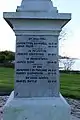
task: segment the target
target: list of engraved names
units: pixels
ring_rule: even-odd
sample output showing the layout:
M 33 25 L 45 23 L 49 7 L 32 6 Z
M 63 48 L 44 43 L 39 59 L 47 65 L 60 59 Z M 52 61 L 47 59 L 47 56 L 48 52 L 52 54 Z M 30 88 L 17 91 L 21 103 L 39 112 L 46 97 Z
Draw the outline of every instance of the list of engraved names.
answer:
M 21 85 L 22 86 L 26 87 L 25 89 L 29 91 L 30 88 L 28 87 L 33 87 L 33 88 L 32 92 L 35 85 L 37 91 L 40 89 L 40 85 L 42 90 L 42 91 L 46 91 L 47 89 L 50 90 L 51 88 L 54 93 L 54 87 L 56 86 L 57 82 L 58 65 L 58 49 L 58 44 L 57 40 L 55 36 L 49 36 L 33 35 L 31 36 L 17 36 L 16 49 L 16 67 L 16 79 L 15 81 L 17 86 L 20 86 L 18 87 L 19 89 Z M 38 87 L 39 85 L 39 88 Z M 30 91 L 31 93 L 31 90 Z

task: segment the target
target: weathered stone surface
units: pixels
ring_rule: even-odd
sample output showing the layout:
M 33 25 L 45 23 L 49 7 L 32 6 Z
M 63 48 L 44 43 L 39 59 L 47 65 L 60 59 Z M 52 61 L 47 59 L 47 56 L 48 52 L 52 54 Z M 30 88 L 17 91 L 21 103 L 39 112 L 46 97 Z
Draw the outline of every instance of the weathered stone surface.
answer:
M 80 100 L 73 99 L 67 98 L 66 99 L 69 104 L 70 104 L 71 108 L 71 115 L 74 115 L 72 116 L 71 116 L 71 120 L 80 120 Z M 3 113 L 3 107 L 6 102 L 8 98 L 8 96 L 0 96 L 0 120 L 1 120 Z M 75 110 L 78 109 L 77 111 Z M 74 111 L 73 112 L 73 110 L 74 110 Z M 78 113 L 78 114 L 77 115 L 77 113 Z
M 42 120 L 46 119 L 47 120 L 51 119 L 58 120 L 58 119 L 60 120 L 64 119 L 66 120 L 70 120 L 70 107 L 63 97 L 60 94 L 59 97 L 41 97 L 25 98 L 14 98 L 14 92 L 12 92 L 5 106 L 4 110 L 4 114 L 3 119 L 6 120 L 23 120 L 27 119 L 32 120 L 32 119 L 37 120 L 41 119 Z M 63 115 L 64 113 L 64 117 Z
M 4 117 L 3 115 L 4 120 L 27 120 L 25 119 L 34 120 L 45 120 L 43 119 L 49 120 L 53 120 L 51 119 L 58 120 L 70 120 L 70 107 L 65 100 L 59 93 L 59 83 L 58 52 L 58 38 L 59 34 L 62 29 L 63 26 L 71 19 L 71 15 L 69 14 L 59 14 L 57 10 L 53 5 L 51 0 L 23 0 L 21 6 L 18 7 L 15 13 L 14 12 L 10 13 L 4 13 L 4 18 L 10 26 L 14 31 L 16 36 L 16 44 L 15 73 L 15 87 L 14 92 L 12 92 L 4 108 Z
M 18 7 L 17 10 L 18 11 L 22 11 L 20 12 L 25 11 L 25 12 L 28 11 L 32 12 L 33 10 L 33 12 L 38 11 L 36 12 L 41 11 L 45 12 L 50 11 L 57 12 L 57 8 L 53 7 L 52 2 L 51 0 L 23 0 L 21 4 L 22 5 Z
M 49 36 L 41 35 L 34 35 L 36 36 L 31 35 L 27 35 L 25 36 L 17 36 L 16 49 L 16 56 L 15 73 L 16 71 L 15 80 L 15 96 L 18 97 L 49 97 L 58 96 L 59 92 L 59 76 L 58 59 L 58 40 L 56 36 L 52 36 L 48 35 Z
M 17 8 L 16 12 L 6 13 L 4 13 L 3 17 L 14 31 L 16 36 L 16 45 L 15 72 L 15 87 L 14 92 L 15 98 L 22 97 L 20 98 L 40 97 L 58 97 L 59 95 L 59 70 L 58 65 L 59 67 L 58 60 L 58 38 L 59 34 L 62 29 L 62 28 L 71 18 L 71 14 L 63 13 L 58 13 L 57 8 L 54 7 L 51 0 L 23 0 L 21 4 L 21 6 L 17 7 Z

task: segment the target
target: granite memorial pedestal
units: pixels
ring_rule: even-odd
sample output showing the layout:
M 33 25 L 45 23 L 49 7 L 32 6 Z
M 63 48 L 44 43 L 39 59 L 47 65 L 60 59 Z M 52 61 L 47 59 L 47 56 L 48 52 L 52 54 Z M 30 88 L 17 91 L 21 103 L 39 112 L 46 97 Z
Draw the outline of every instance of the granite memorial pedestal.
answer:
M 66 101 L 65 100 L 61 95 L 59 92 L 59 85 L 60 87 L 59 80 L 59 73 L 58 52 L 58 38 L 59 34 L 62 29 L 62 28 L 71 18 L 71 14 L 62 13 L 58 13 L 57 7 L 53 7 L 51 0 L 23 0 L 21 4 L 21 6 L 18 6 L 16 12 L 6 13 L 4 13 L 4 18 L 13 30 L 15 32 L 16 38 L 16 43 L 15 64 L 15 85 L 14 90 L 11 94 L 5 106 L 4 107 L 4 112 L 3 119 L 6 120 L 45 120 L 43 119 L 50 120 L 70 120 L 70 108 Z

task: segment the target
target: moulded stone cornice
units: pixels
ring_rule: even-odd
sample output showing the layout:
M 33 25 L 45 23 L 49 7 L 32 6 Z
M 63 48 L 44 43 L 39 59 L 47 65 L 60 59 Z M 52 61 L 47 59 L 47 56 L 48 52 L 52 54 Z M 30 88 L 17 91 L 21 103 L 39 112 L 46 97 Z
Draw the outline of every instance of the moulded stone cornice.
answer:
M 3 13 L 3 16 L 4 18 L 7 22 L 11 28 L 15 30 L 15 29 L 19 30 L 21 30 L 19 29 L 24 30 L 22 29 L 27 30 L 24 28 L 28 28 L 28 30 L 39 30 L 36 28 L 39 28 L 41 30 L 55 30 L 55 28 L 58 28 L 58 30 L 61 30 L 64 25 L 69 21 L 70 21 L 71 17 L 71 14 L 67 13 L 58 13 L 57 8 L 53 6 L 52 1 L 50 0 L 23 0 L 21 4 L 22 5 L 18 7 L 16 11 L 17 12 L 7 12 Z M 42 24 L 45 29 L 41 28 Z M 40 7 L 40 10 L 38 10 L 38 7 Z M 31 23 L 28 22 L 28 19 L 31 22 Z M 35 21 L 37 21 L 36 23 L 35 25 Z M 46 21 L 47 23 L 45 26 Z M 34 22 L 34 23 L 32 22 L 33 20 Z M 40 22 L 43 21 L 43 23 Z M 32 27 L 29 26 L 33 25 L 32 26 Z M 39 25 L 36 24 L 38 23 Z M 32 9 L 33 7 L 33 11 Z M 30 24 L 26 24 L 28 23 Z M 34 29 L 33 27 L 34 25 Z M 47 4 L 44 4 L 45 3 Z
M 53 30 L 40 30 L 42 31 L 38 30 L 40 31 L 36 30 L 32 31 L 33 30 L 14 30 L 15 32 L 16 37 L 17 35 L 21 36 L 26 35 L 50 35 L 59 36 L 60 31 L 56 30 L 57 31 Z

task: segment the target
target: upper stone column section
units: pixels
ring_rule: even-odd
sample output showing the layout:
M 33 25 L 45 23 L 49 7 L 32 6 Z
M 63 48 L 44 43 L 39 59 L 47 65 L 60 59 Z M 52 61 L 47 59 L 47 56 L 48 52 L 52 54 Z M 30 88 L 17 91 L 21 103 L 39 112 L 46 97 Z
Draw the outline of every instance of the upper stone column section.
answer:
M 16 12 L 4 12 L 3 15 L 4 18 L 10 26 L 15 32 L 15 30 L 19 31 L 20 29 L 25 30 L 44 30 L 42 29 L 47 30 L 54 30 L 52 31 L 56 30 L 61 31 L 61 30 L 65 24 L 69 21 L 70 21 L 71 17 L 71 14 L 67 13 L 58 13 L 58 12 L 57 8 L 53 6 L 53 4 L 51 0 L 22 0 L 22 1 L 21 5 L 17 7 Z M 33 21 L 32 23 L 32 20 L 34 21 L 34 20 L 36 21 L 37 20 L 37 24 L 35 21 L 36 25 L 35 26 Z M 28 19 L 30 23 L 31 22 L 29 25 L 28 23 Z M 41 24 L 38 23 L 39 21 L 39 19 Z
M 40 12 L 38 11 L 42 12 L 40 11 L 45 12 L 51 12 L 52 11 L 56 13 L 57 12 L 57 8 L 55 6 L 54 8 L 51 0 L 23 0 L 21 4 L 22 5 L 17 7 L 17 11 L 22 12 Z

